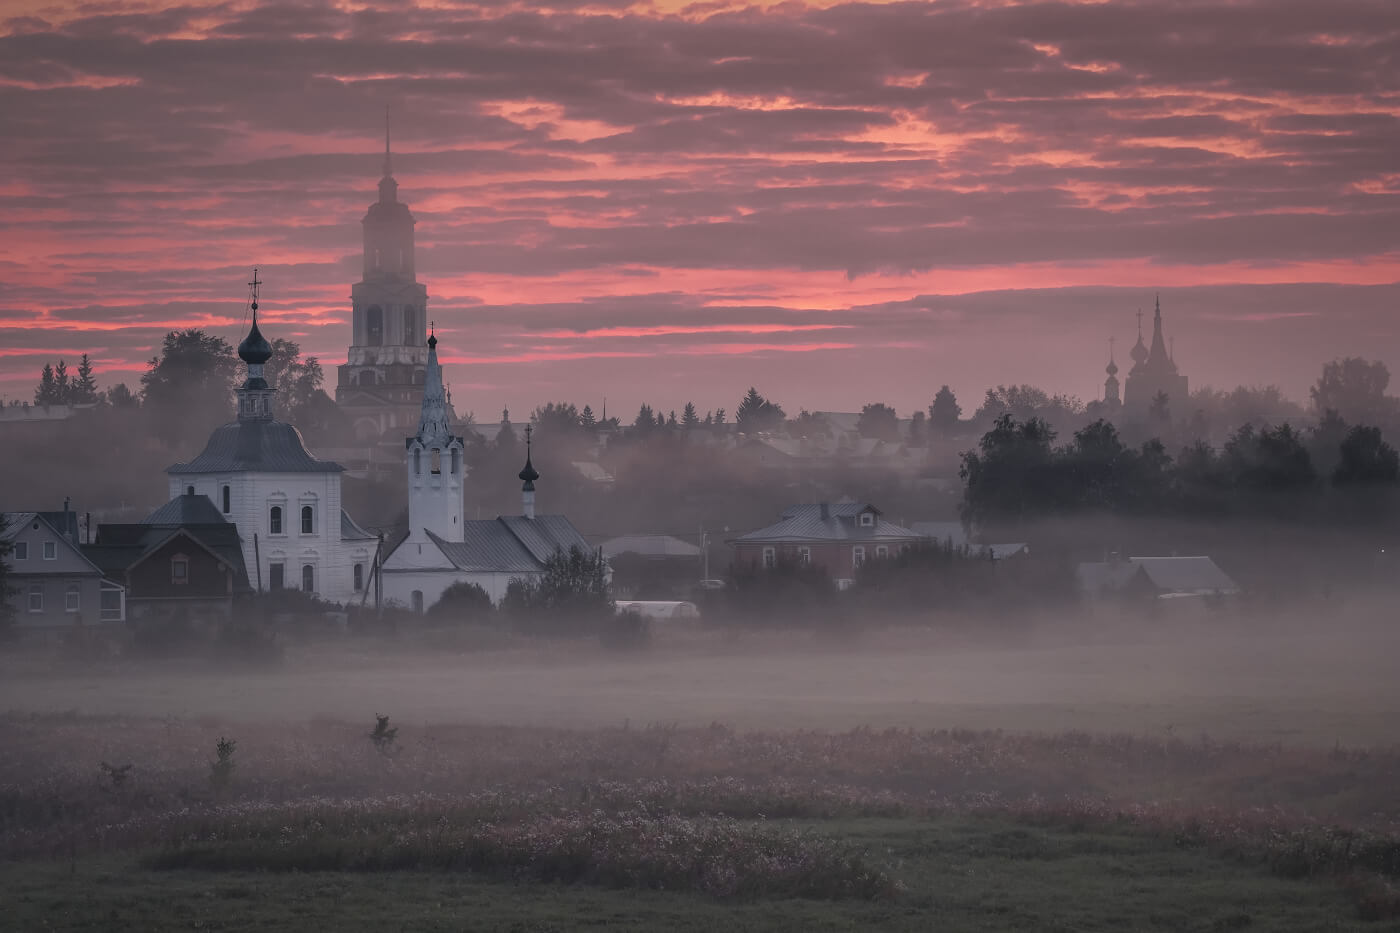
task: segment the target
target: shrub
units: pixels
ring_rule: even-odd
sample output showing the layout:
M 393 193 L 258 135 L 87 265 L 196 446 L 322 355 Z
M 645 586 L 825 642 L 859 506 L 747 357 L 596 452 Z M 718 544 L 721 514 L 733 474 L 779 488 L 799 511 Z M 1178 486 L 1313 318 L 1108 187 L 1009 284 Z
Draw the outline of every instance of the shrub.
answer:
M 460 623 L 483 623 L 491 621 L 495 613 L 494 607 L 488 593 L 478 584 L 466 582 L 457 582 L 446 588 L 437 602 L 430 607 L 427 613 L 429 617 L 439 620 L 448 620 Z
M 389 716 L 376 714 L 376 726 L 369 736 L 376 750 L 387 757 L 391 757 L 398 752 L 396 743 L 398 728 L 389 726 Z
M 210 783 L 217 791 L 226 788 L 231 781 L 236 766 L 233 758 L 237 745 L 236 741 L 221 737 L 216 745 L 216 760 L 210 763 Z

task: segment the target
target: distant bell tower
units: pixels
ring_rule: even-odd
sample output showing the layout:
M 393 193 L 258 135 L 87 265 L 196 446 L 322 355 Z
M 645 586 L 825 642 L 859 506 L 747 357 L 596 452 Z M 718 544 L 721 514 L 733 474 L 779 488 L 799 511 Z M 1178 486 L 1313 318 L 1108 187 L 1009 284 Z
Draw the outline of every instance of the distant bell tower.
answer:
M 421 542 L 428 531 L 448 542 L 463 542 L 463 499 L 465 467 L 462 438 L 451 434 L 442 375 L 436 352 L 437 338 L 430 334 L 427 343 L 426 381 L 424 386 L 417 432 L 405 441 L 408 490 L 410 538 Z
M 1115 408 L 1121 405 L 1120 386 L 1117 376 L 1119 369 L 1114 358 L 1113 346 L 1115 339 L 1109 338 L 1110 360 L 1106 368 L 1107 378 L 1105 382 L 1104 403 Z
M 406 204 L 398 200 L 398 184 L 393 175 L 389 125 L 386 110 L 385 147 L 377 201 L 371 205 L 362 221 L 363 248 L 361 281 L 352 285 L 352 335 L 346 363 L 338 367 L 336 399 L 352 418 L 357 442 L 379 442 L 403 435 L 395 429 L 411 426 L 421 397 L 427 366 L 426 330 L 427 289 L 416 280 L 414 231 L 415 221 Z

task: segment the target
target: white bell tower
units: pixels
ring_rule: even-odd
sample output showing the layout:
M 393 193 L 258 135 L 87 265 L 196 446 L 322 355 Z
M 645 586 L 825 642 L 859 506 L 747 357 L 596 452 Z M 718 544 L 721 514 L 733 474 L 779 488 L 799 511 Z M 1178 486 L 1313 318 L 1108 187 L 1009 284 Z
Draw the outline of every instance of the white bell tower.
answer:
M 465 470 L 462 437 L 451 436 L 441 371 L 436 352 L 437 339 L 434 334 L 427 339 L 428 354 L 419 427 L 415 435 L 406 439 L 406 464 L 409 495 L 409 539 L 423 542 L 428 530 L 447 542 L 464 541 L 463 514 L 463 498 Z

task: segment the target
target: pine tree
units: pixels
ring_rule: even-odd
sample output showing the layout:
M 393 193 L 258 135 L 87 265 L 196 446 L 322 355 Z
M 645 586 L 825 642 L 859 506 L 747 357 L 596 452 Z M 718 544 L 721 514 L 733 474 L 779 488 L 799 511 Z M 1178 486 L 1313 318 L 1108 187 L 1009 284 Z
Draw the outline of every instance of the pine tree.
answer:
M 949 386 L 945 384 L 939 390 L 929 408 L 928 414 L 930 425 L 935 429 L 943 433 L 949 433 L 957 427 L 962 410 Z
M 70 399 L 73 404 L 86 404 L 95 403 L 98 399 L 98 392 L 94 376 L 94 369 L 88 354 L 84 353 L 81 358 L 77 373 L 77 379 L 73 382 Z
M 68 404 L 71 398 L 73 387 L 70 380 L 65 361 L 61 359 L 54 370 L 54 387 L 56 404 Z
M 36 405 L 48 406 L 56 403 L 54 368 L 50 364 L 46 363 L 43 368 L 40 381 L 36 389 L 34 398 Z
M 587 430 L 592 431 L 596 429 L 598 425 L 597 419 L 590 406 L 586 404 L 580 414 L 579 419 L 580 426 Z
M 651 406 L 643 403 L 640 407 L 632 426 L 634 430 L 643 433 L 649 432 L 656 426 L 657 421 L 653 414 L 653 410 Z
M 713 425 L 722 425 L 726 423 L 726 412 L 724 408 L 715 409 Z
M 681 424 L 688 428 L 698 425 L 700 420 L 696 409 L 692 402 L 687 402 L 684 407 L 681 419 Z

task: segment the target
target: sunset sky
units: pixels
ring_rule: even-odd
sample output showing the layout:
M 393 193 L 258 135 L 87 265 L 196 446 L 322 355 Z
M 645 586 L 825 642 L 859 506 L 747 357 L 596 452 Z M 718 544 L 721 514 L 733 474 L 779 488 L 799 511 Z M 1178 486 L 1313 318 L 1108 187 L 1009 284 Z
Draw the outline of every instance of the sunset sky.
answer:
M 580 3 L 106 2 L 71 4 L 5 0 L 0 32 L 0 395 L 29 400 L 43 362 L 92 354 L 103 385 L 132 384 L 168 329 L 198 326 L 238 342 L 250 267 L 261 267 L 267 336 L 295 339 L 326 366 L 328 389 L 349 342 L 349 285 L 359 277 L 360 220 L 376 193 L 386 104 L 393 113 L 395 177 L 417 220 L 418 260 L 458 409 L 488 420 L 558 398 L 632 417 L 638 404 L 734 408 L 750 384 L 789 408 L 853 410 L 878 399 L 906 414 L 949 382 L 969 413 L 989 384 L 1024 381 L 1089 399 L 1101 392 L 1110 336 L 1121 364 L 1158 291 L 1180 367 L 1195 386 L 1274 383 L 1300 401 L 1326 360 L 1352 354 L 1385 361 L 1400 380 L 1400 4 L 1393 0 L 1077 3 Z

